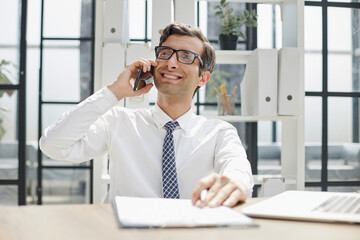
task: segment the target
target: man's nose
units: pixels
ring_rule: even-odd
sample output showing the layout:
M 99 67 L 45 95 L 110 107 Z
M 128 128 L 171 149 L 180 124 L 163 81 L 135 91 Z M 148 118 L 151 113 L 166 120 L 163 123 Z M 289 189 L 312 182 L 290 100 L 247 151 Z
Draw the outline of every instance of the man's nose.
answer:
M 177 59 L 176 52 L 174 52 L 172 56 L 167 60 L 167 64 L 169 69 L 175 69 L 177 68 L 179 63 Z

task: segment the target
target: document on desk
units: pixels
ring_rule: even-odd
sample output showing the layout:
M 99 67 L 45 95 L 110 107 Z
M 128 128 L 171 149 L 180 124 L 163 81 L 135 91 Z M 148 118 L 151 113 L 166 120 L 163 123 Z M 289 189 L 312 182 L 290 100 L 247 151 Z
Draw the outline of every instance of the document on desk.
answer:
M 171 227 L 251 227 L 256 226 L 252 219 L 230 208 L 222 206 L 215 208 L 199 208 L 192 205 L 191 200 L 179 199 L 146 198 L 124 197 L 116 196 L 114 203 L 114 210 L 120 227 L 128 228 Z

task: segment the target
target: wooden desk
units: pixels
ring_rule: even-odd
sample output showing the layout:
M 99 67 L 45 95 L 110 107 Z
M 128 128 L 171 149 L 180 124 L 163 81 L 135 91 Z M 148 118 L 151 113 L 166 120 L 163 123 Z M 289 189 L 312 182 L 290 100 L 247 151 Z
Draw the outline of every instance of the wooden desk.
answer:
M 304 222 L 297 221 L 277 220 L 255 219 L 259 226 L 258 228 L 249 228 L 245 229 L 233 228 L 207 228 L 185 229 L 119 229 L 111 205 L 66 205 L 50 206 L 40 206 L 0 207 L 0 240 L 24 239 L 51 240 L 55 239 L 68 240 L 79 240 L 84 239 L 88 240 L 135 239 L 143 240 L 160 239 L 198 240 L 203 239 L 219 239 L 223 240 L 232 239 L 236 239 L 253 240 L 258 239 L 265 240 L 278 239 L 304 240 L 313 239 L 317 240 L 324 239 L 329 240 L 333 239 L 360 240 L 360 224 L 343 224 Z M 250 199 L 248 205 L 258 200 L 256 199 Z M 240 211 L 242 206 L 234 208 Z

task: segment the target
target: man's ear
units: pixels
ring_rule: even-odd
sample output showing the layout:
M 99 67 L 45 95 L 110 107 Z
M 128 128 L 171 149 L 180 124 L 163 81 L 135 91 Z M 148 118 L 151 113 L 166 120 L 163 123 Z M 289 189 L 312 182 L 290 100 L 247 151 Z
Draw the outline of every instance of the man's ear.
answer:
M 200 86 L 200 87 L 205 85 L 209 80 L 211 75 L 209 71 L 203 71 L 200 77 L 200 82 L 199 80 L 198 86 Z

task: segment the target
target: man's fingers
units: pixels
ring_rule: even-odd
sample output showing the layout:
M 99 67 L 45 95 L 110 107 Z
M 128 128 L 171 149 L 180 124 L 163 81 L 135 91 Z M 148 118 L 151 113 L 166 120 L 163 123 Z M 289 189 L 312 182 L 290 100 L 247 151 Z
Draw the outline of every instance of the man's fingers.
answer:
M 243 192 L 238 189 L 237 189 L 230 194 L 230 195 L 223 203 L 224 206 L 231 207 L 235 206 L 239 201 L 245 201 L 244 195 Z
M 229 179 L 224 179 L 220 180 L 219 178 L 219 181 L 209 190 L 210 194 L 209 195 L 206 203 L 211 207 L 216 207 L 221 205 L 232 193 L 232 192 L 236 190 L 236 186 L 234 184 L 233 185 Z M 211 189 L 215 188 L 214 189 L 214 190 Z
M 156 66 L 158 65 L 155 61 L 148 59 L 141 58 L 137 61 L 133 63 L 128 65 L 127 67 L 131 72 L 131 77 L 135 79 L 138 74 L 138 70 L 140 69 L 141 66 L 143 68 L 142 71 L 143 72 L 145 73 L 151 70 L 151 65 Z
M 144 86 L 144 87 L 139 89 L 135 91 L 134 92 L 134 96 L 139 96 L 145 94 L 149 92 L 153 86 L 153 84 L 151 83 Z
M 199 180 L 196 185 L 193 191 L 192 196 L 192 202 L 195 206 L 196 201 L 200 199 L 200 194 L 202 190 L 210 188 L 216 181 L 216 174 L 211 174 Z
M 246 187 L 243 183 L 236 181 L 234 181 L 234 185 L 236 186 L 236 190 L 232 192 L 232 193 L 228 198 L 228 199 L 223 202 L 224 207 L 225 206 L 232 207 L 239 203 L 240 202 L 245 202 L 247 197 L 247 191 Z
M 206 207 L 206 203 L 202 201 L 200 199 L 196 201 L 194 205 L 197 207 L 201 208 Z
M 214 200 L 213 199 L 226 184 L 228 184 L 229 180 L 229 178 L 225 176 L 219 175 L 216 178 L 216 180 L 213 185 L 209 188 L 208 193 L 206 198 L 206 202 L 207 204 Z
M 229 177 L 217 174 L 212 174 L 199 180 L 194 189 L 192 196 L 192 204 L 198 207 L 203 207 L 207 206 L 212 207 L 216 207 L 222 205 L 230 207 L 234 207 L 237 203 L 245 201 L 247 196 L 247 191 L 245 185 L 237 180 L 231 179 Z M 203 189 L 208 189 L 205 201 L 200 201 L 200 194 Z

